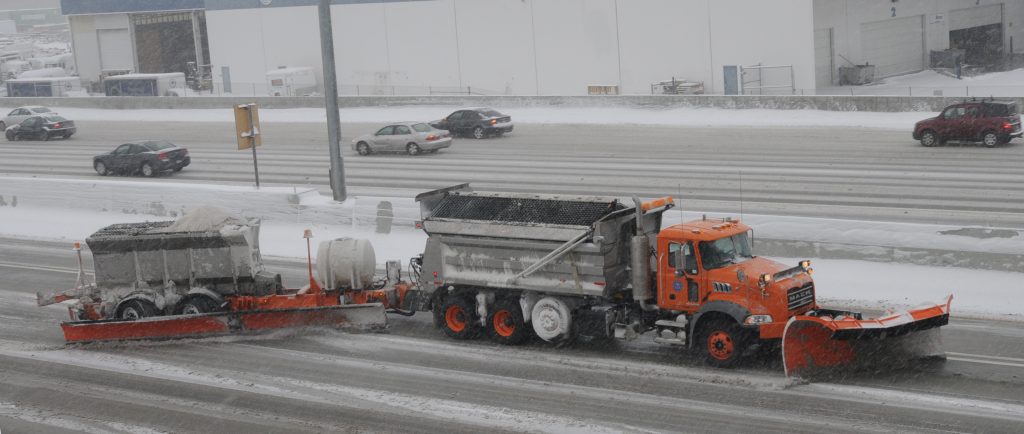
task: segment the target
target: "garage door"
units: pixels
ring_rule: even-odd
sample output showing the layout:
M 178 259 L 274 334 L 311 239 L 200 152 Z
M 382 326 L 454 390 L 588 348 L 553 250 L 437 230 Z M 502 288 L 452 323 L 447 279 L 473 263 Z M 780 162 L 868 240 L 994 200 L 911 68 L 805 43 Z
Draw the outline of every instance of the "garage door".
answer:
M 923 70 L 924 64 L 923 16 L 919 15 L 911 17 L 900 18 L 860 24 L 861 36 L 862 60 L 876 65 L 875 76 L 882 77 Z
M 833 82 L 833 53 L 832 28 L 826 29 L 818 29 L 814 31 L 815 67 L 816 87 L 820 88 L 832 86 Z
M 99 46 L 101 65 L 101 70 L 130 69 L 134 69 L 133 66 L 132 46 L 128 29 L 101 29 L 97 31 Z
M 991 5 L 964 9 L 954 10 L 950 12 L 950 19 L 949 30 L 951 31 L 1002 23 L 1002 4 Z

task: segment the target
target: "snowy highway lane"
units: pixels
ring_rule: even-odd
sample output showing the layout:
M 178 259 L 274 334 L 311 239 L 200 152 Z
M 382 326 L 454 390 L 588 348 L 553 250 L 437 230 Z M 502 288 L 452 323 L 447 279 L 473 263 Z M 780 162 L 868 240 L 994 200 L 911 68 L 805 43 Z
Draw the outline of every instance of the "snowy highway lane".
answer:
M 910 138 L 910 124 L 905 131 L 851 127 L 738 127 L 734 128 L 639 125 L 575 125 L 519 124 L 510 136 L 485 140 L 456 139 L 453 146 L 436 154 L 415 156 L 397 155 L 356 156 L 349 146 L 349 138 L 375 130 L 377 124 L 343 124 L 346 179 L 350 194 L 412 196 L 427 189 L 467 182 L 482 190 L 654 197 L 673 194 L 684 209 L 700 211 L 992 226 L 1024 228 L 1024 147 L 1019 139 L 1000 149 L 957 144 L 925 149 Z M 0 142 L 0 174 L 95 178 L 90 158 L 135 138 L 165 138 L 190 148 L 193 165 L 160 181 L 252 184 L 251 153 L 235 150 L 232 124 L 212 122 L 79 121 L 79 133 L 68 141 L 32 142 Z M 264 145 L 259 151 L 261 181 L 266 184 L 293 186 L 310 185 L 327 192 L 327 155 L 324 125 L 317 123 L 267 123 L 263 125 Z
M 486 341 L 451 342 L 430 325 L 430 317 L 393 318 L 387 334 L 351 334 L 338 332 L 74 347 L 63 347 L 57 322 L 66 316 L 63 306 L 35 307 L 34 291 L 66 287 L 75 277 L 66 244 L 0 239 L 0 428 L 5 432 L 320 432 L 343 431 L 460 432 L 867 432 L 1020 432 L 1024 427 L 1024 332 L 1019 323 L 956 320 L 943 330 L 950 361 L 891 373 L 863 373 L 832 382 L 807 383 L 785 379 L 777 362 L 752 363 L 735 370 L 709 370 L 696 357 L 644 340 L 609 345 L 581 344 L 559 349 L 540 344 L 504 348 Z M 300 283 L 304 270 L 300 263 L 270 261 L 268 268 L 284 271 L 285 282 Z

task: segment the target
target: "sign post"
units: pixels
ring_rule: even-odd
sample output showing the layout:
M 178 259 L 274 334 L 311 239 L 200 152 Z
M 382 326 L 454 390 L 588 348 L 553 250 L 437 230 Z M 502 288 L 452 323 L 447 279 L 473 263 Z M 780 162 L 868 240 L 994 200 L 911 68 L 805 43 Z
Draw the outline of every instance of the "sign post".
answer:
M 238 148 L 240 150 L 252 148 L 252 152 L 256 187 L 258 189 L 260 185 L 258 169 L 256 147 L 262 145 L 259 123 L 258 108 L 255 103 L 247 103 L 234 106 L 234 113 L 236 129 L 236 137 Z

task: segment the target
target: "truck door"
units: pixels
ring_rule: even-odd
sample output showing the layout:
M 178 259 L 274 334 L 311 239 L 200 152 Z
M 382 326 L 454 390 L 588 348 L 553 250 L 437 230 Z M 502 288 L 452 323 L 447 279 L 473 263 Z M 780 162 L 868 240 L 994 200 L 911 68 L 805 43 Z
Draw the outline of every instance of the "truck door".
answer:
M 660 307 L 664 309 L 686 311 L 693 311 L 699 306 L 701 282 L 701 275 L 698 265 L 696 251 L 692 242 L 668 241 L 659 257 L 658 288 L 657 300 Z

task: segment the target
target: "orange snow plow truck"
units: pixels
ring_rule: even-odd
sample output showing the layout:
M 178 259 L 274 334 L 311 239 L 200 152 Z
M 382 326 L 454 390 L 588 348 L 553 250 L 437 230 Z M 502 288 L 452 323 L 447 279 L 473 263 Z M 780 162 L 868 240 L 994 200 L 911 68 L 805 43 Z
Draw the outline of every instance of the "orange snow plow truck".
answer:
M 627 204 L 613 198 L 550 196 L 475 192 L 464 184 L 420 194 L 421 221 L 416 223 L 428 236 L 423 253 L 410 260 L 408 282 L 402 280 L 399 261 L 388 261 L 387 278 L 370 279 L 363 270 L 376 264 L 372 246 L 361 240 L 334 240 L 320 243 L 316 265 L 319 283 L 310 276 L 310 285 L 340 306 L 370 306 L 405 316 L 428 311 L 445 334 L 456 339 L 469 339 L 484 334 L 501 344 L 516 345 L 534 337 L 559 345 L 580 337 L 633 339 L 650 332 L 655 342 L 685 347 L 701 353 L 712 366 L 730 367 L 758 348 L 781 346 L 786 375 L 807 375 L 853 365 L 882 363 L 890 366 L 919 357 L 945 356 L 937 346 L 938 328 L 948 323 L 949 302 L 867 320 L 860 313 L 823 309 L 818 303 L 809 260 L 790 267 L 752 254 L 752 230 L 740 221 L 704 219 L 662 227 L 662 214 L 674 206 L 672 197 Z M 239 308 L 230 295 L 218 314 L 199 309 L 198 317 L 234 314 Z M 118 324 L 128 330 L 136 325 L 122 314 L 118 320 L 83 321 L 88 325 Z M 375 310 L 365 310 L 359 322 L 383 325 Z M 189 315 L 176 315 L 164 305 L 165 321 L 188 321 Z M 255 308 L 251 314 L 273 311 Z

